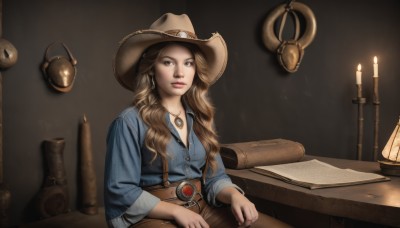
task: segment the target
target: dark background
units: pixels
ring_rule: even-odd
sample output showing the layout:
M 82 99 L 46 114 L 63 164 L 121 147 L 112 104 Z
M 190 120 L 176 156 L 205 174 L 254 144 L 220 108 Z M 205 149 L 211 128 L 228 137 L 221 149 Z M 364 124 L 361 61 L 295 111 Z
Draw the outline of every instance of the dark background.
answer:
M 253 0 L 241 1 L 189 0 L 148 0 L 144 1 L 120 0 L 88 0 L 84 1 L 72 0 L 3 0 L 3 38 L 11 41 L 18 50 L 19 58 L 17 64 L 2 72 L 3 82 L 3 138 L 4 181 L 8 186 L 12 196 L 11 211 L 11 224 L 18 224 L 35 220 L 33 203 L 36 194 L 40 189 L 45 176 L 42 143 L 45 139 L 63 137 L 66 141 L 64 157 L 72 210 L 78 208 L 78 126 L 85 112 L 92 128 L 92 139 L 98 190 L 98 203 L 102 205 L 103 178 L 106 134 L 109 124 L 117 114 L 131 102 L 131 93 L 120 86 L 114 78 L 112 68 L 112 59 L 119 42 L 125 35 L 136 30 L 146 28 L 164 12 L 187 13 L 191 18 L 199 37 L 208 38 L 212 32 L 219 31 L 228 43 L 229 57 L 227 68 L 223 77 L 211 88 L 211 96 L 217 109 L 216 124 L 222 143 L 227 143 L 278 138 L 284 138 L 303 143 L 307 154 L 356 160 L 357 128 L 357 105 L 351 103 L 356 94 L 355 77 L 356 65 L 362 63 L 364 96 L 366 97 L 363 160 L 372 160 L 373 148 L 373 119 L 372 90 L 373 56 L 377 56 L 379 60 L 381 115 L 379 146 L 380 152 L 394 128 L 400 114 L 400 76 L 400 31 L 398 23 L 400 19 L 400 2 L 396 0 L 342 0 L 334 1 L 308 0 L 300 1 L 313 9 L 317 22 L 317 33 L 315 39 L 305 50 L 305 54 L 298 71 L 294 73 L 286 73 L 278 62 L 276 56 L 265 48 L 261 39 L 261 27 L 269 12 L 284 1 L 273 0 L 269 1 Z M 64 41 L 78 61 L 76 81 L 71 92 L 64 94 L 54 92 L 46 83 L 40 69 L 47 46 L 55 41 Z M 64 55 L 63 48 L 54 48 L 54 55 Z

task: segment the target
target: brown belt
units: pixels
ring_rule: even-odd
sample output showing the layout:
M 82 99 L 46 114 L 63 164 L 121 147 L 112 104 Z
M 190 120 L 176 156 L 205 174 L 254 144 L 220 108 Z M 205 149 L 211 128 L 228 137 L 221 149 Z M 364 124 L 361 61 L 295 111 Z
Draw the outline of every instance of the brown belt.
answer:
M 186 180 L 178 182 L 172 183 L 167 187 L 160 185 L 146 187 L 142 188 L 157 197 L 161 199 L 160 200 L 176 204 L 184 206 L 188 208 L 192 207 L 196 205 L 200 208 L 198 202 L 202 200 L 201 189 L 201 181 L 197 179 L 191 180 Z

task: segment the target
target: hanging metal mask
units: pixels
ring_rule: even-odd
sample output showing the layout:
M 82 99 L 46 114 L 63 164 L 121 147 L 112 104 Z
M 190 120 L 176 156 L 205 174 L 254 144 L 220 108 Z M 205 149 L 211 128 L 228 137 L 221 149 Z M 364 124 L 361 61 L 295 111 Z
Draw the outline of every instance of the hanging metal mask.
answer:
M 304 54 L 304 50 L 314 39 L 316 32 L 316 20 L 314 15 L 310 8 L 301 3 L 291 1 L 290 3 L 280 5 L 272 11 L 267 17 L 263 25 L 263 41 L 267 49 L 277 54 L 279 62 L 285 70 L 292 73 L 297 71 Z M 287 41 L 282 39 L 282 34 L 287 16 L 289 13 L 293 16 L 295 29 L 295 33 L 293 39 Z M 296 12 L 299 12 L 305 17 L 306 27 L 302 36 L 300 36 L 300 23 Z M 282 16 L 278 38 L 276 37 L 274 29 L 275 23 L 278 17 Z
M 42 69 L 46 79 L 49 83 L 51 87 L 60 92 L 66 93 L 71 90 L 75 80 L 77 70 L 76 69 L 77 60 L 73 56 L 67 46 L 63 43 L 61 43 L 68 55 L 68 58 L 60 55 L 49 58 L 48 56 L 51 47 L 57 43 L 53 43 L 48 46 L 46 50 L 44 63 L 42 65 Z
M 4 69 L 8 68 L 12 66 L 17 62 L 18 56 L 18 52 L 16 48 L 14 47 L 12 43 L 5 39 L 1 38 L 0 39 L 0 68 Z

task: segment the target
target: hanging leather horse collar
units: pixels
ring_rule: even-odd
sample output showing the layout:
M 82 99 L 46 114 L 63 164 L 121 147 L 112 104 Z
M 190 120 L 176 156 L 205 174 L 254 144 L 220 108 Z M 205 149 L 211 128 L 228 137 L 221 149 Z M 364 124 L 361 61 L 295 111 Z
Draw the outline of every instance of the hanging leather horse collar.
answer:
M 287 4 L 282 4 L 275 8 L 267 17 L 263 25 L 263 41 L 267 49 L 278 54 L 278 60 L 285 70 L 292 73 L 297 71 L 304 54 L 304 50 L 314 39 L 316 32 L 316 20 L 314 15 L 310 8 L 304 4 L 291 1 Z M 282 34 L 288 13 L 294 18 L 295 33 L 293 39 L 287 41 L 282 39 Z M 300 36 L 300 23 L 296 12 L 300 13 L 305 17 L 306 27 L 302 36 Z M 282 17 L 279 33 L 279 37 L 276 37 L 274 29 L 275 22 L 281 15 Z

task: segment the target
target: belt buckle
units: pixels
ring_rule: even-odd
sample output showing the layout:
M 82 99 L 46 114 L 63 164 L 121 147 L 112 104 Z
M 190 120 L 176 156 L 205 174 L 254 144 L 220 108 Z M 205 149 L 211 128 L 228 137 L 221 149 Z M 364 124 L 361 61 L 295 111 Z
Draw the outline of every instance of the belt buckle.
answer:
M 186 202 L 192 201 L 194 197 L 197 192 L 197 190 L 194 184 L 188 181 L 184 181 L 178 185 L 176 189 L 176 194 L 178 198 L 179 199 Z

